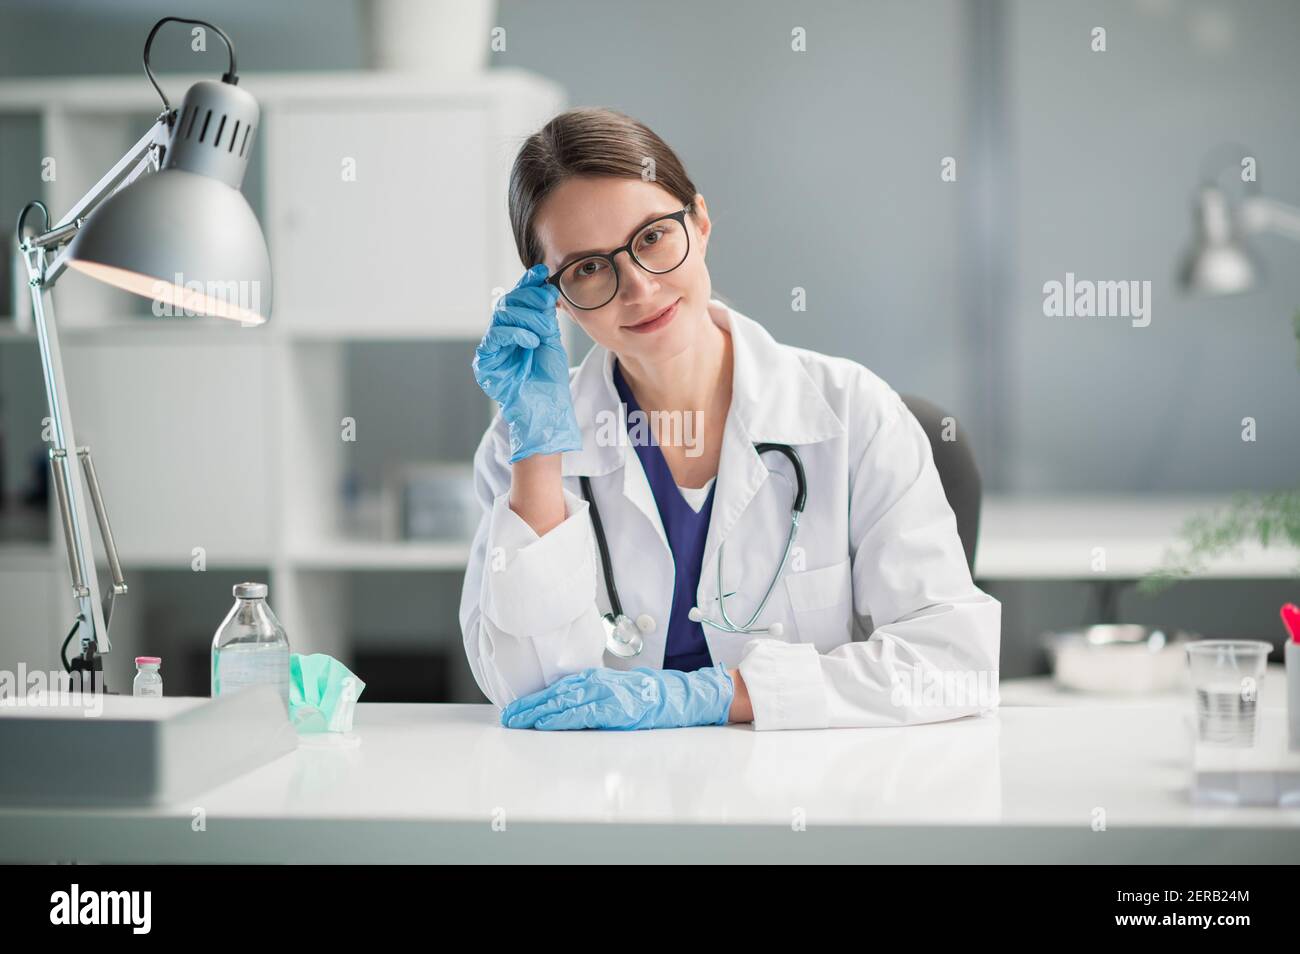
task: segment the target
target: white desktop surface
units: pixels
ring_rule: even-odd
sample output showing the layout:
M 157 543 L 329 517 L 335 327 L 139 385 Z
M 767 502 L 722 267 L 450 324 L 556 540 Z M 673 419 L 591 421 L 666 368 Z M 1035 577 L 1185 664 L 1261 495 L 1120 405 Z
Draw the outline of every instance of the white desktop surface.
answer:
M 1134 694 L 1124 693 L 1092 693 L 1063 688 L 1055 683 L 1051 675 L 1029 677 L 1000 681 L 999 692 L 1001 706 L 1044 706 L 1091 707 L 1100 706 L 1175 707 L 1190 715 L 1192 690 L 1185 666 L 1183 676 L 1177 687 L 1159 691 Z M 1269 663 L 1258 685 L 1258 698 L 1260 707 L 1285 709 L 1287 689 L 1285 667 L 1280 663 Z
M 1190 703 L 1003 706 L 992 716 L 901 728 L 757 732 L 743 725 L 629 732 L 504 730 L 490 705 L 360 704 L 353 746 L 306 746 L 186 804 L 155 809 L 75 810 L 0 809 L 0 860 L 164 862 L 667 861 L 1057 861 L 1174 863 L 1300 862 L 1300 809 L 1210 807 L 1190 802 Z

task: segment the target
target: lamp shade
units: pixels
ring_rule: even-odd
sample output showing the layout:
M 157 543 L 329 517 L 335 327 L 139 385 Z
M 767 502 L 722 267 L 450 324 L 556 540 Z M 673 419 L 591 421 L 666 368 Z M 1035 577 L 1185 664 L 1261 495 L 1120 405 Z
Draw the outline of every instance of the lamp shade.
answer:
M 1195 231 L 1191 245 L 1180 264 L 1178 277 L 1180 285 L 1190 292 L 1206 295 L 1224 295 L 1245 292 L 1256 286 L 1260 276 L 1260 269 L 1251 252 L 1235 228 L 1226 198 L 1217 187 L 1206 187 L 1199 194 L 1195 216 Z
M 230 83 L 200 82 L 191 87 L 177 116 L 162 168 L 114 194 L 93 210 L 69 246 L 69 266 L 98 280 L 163 303 L 182 315 L 213 315 L 256 324 L 266 321 L 272 310 L 272 280 L 269 253 L 260 224 L 240 189 L 260 111 L 252 96 Z

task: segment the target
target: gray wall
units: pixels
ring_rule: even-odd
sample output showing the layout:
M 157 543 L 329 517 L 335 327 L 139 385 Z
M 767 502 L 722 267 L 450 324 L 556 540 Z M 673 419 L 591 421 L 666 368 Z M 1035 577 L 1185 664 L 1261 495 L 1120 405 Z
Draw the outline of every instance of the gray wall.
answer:
M 977 371 L 962 359 L 959 189 L 939 183 L 939 159 L 962 151 L 963 23 L 958 0 L 927 3 L 789 2 L 617 4 L 580 0 L 563 4 L 503 3 L 509 46 L 499 61 L 550 74 L 570 91 L 572 104 L 610 105 L 643 120 L 678 151 L 707 202 L 715 226 L 708 254 L 714 289 L 769 328 L 779 340 L 860 360 L 899 389 L 920 392 L 949 407 L 963 407 Z M 807 289 L 808 313 L 791 312 L 791 289 Z M 791 52 L 791 29 L 806 29 L 807 53 Z
M 1108 0 L 1086 5 L 1023 0 L 1012 5 L 1010 53 L 1018 254 L 1007 370 L 1012 385 L 1009 487 L 1028 490 L 1200 491 L 1295 486 L 1300 476 L 1300 374 L 1291 317 L 1300 307 L 1300 245 L 1272 236 L 1256 243 L 1270 274 L 1266 287 L 1242 298 L 1188 301 L 1172 285 L 1174 261 L 1191 234 L 1191 194 L 1207 152 L 1228 141 L 1244 142 L 1257 158 L 1262 191 L 1300 205 L 1300 124 L 1296 120 L 1296 92 L 1300 84 L 1300 5 L 1290 0 L 1232 3 Z M 1137 329 L 1127 322 L 1043 317 L 1041 284 L 1070 270 L 1080 278 L 1152 280 L 1154 305 L 1151 326 Z M 1108 27 L 1108 52 L 1091 53 L 1086 45 L 1091 27 Z M 1248 415 L 1258 420 L 1258 442 L 1242 443 L 1241 420 Z M 1229 168 L 1222 181 L 1238 195 L 1242 185 Z

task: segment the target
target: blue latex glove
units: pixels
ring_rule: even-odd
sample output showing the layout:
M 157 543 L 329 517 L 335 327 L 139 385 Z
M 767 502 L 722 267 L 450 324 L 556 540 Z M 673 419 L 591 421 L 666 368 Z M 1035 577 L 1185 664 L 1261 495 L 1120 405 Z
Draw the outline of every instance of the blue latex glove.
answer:
M 545 282 L 548 270 L 545 264 L 535 265 L 525 273 L 516 286 L 497 301 L 488 330 L 476 350 L 472 365 L 476 381 L 488 396 L 497 402 L 508 425 L 512 464 L 530 455 L 582 449 L 582 438 L 573 407 L 569 381 L 569 368 L 555 312 L 558 288 Z
M 734 694 L 734 684 L 724 665 L 689 672 L 638 667 L 628 671 L 605 668 L 590 668 L 563 677 L 546 688 L 514 701 L 502 709 L 501 722 L 504 727 L 549 730 L 596 728 L 625 730 L 726 724 Z

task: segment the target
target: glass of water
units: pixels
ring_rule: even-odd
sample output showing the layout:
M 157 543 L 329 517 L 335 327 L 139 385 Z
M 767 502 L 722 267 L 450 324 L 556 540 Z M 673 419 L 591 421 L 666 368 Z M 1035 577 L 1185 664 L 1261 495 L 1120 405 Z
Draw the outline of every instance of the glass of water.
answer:
M 1264 673 L 1272 646 L 1268 642 L 1252 640 L 1210 639 L 1190 642 L 1186 645 L 1192 686 L 1195 696 L 1198 742 L 1245 747 L 1253 746 L 1256 736 L 1256 716 Z

